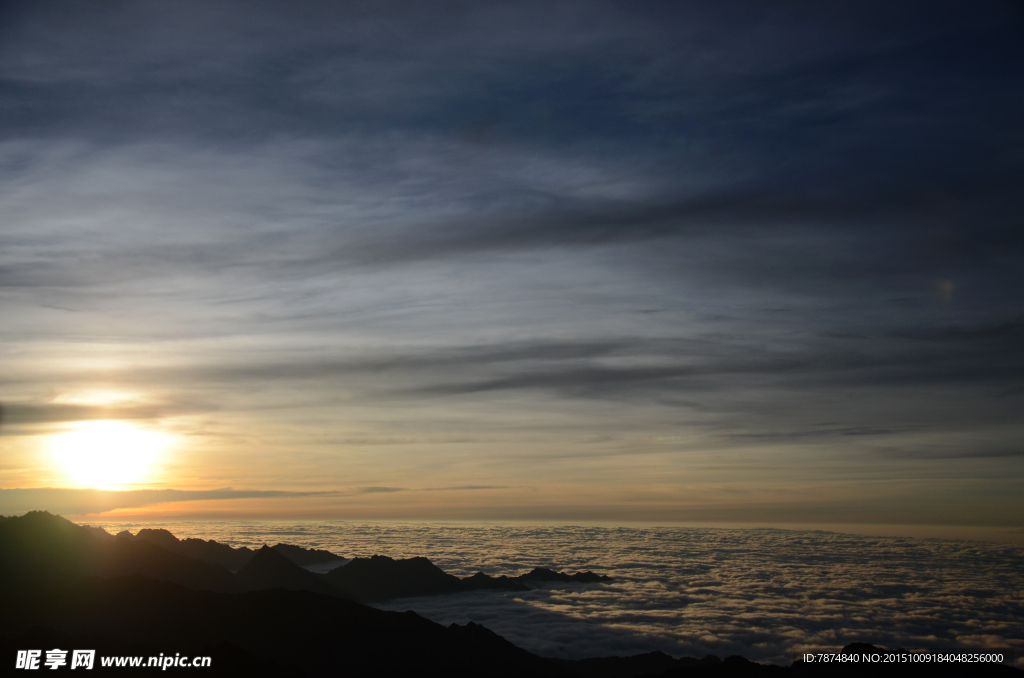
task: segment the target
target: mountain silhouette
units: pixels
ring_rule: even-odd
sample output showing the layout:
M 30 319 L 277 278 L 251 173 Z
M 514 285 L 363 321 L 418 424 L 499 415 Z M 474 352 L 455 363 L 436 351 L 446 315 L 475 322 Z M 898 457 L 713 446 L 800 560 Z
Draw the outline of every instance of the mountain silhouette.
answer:
M 78 526 L 64 519 L 45 512 L 31 512 L 19 518 L 13 518 L 0 523 L 0 551 L 4 556 L 0 561 L 0 588 L 37 588 L 51 581 L 73 580 L 89 576 L 110 577 L 135 573 L 156 579 L 174 582 L 196 589 L 229 591 L 235 588 L 231 574 L 222 567 L 201 562 L 171 552 L 144 540 L 117 539 L 100 530 Z
M 609 577 L 588 572 L 571 575 L 544 568 L 536 568 L 531 572 L 515 577 L 502 576 L 492 577 L 481 572 L 462 579 L 446 573 L 423 557 L 396 560 L 385 556 L 375 555 L 368 558 L 355 558 L 350 562 L 327 573 L 325 577 L 334 587 L 353 600 L 373 602 L 396 598 L 426 596 L 480 590 L 526 591 L 530 588 L 523 582 L 544 583 L 552 582 L 573 583 L 588 583 L 608 581 Z
M 97 576 L 102 578 L 139 573 L 153 579 L 178 583 L 191 589 L 230 592 L 277 588 L 312 591 L 367 602 L 480 590 L 526 591 L 529 583 L 606 581 L 607 577 L 584 572 L 570 575 L 539 567 L 519 577 L 491 577 L 481 572 L 462 579 L 446 573 L 424 557 L 397 559 L 379 555 L 354 559 L 322 575 L 306 571 L 299 565 L 345 563 L 332 552 L 282 544 L 256 551 L 198 539 L 180 540 L 166 529 L 142 528 L 135 536 L 126 530 L 113 537 L 99 528 L 83 527 L 44 512 L 32 512 L 21 517 L 0 523 L 0 548 L 22 556 L 0 567 L 10 582 Z
M 258 550 L 244 567 L 235 574 L 235 581 L 240 591 L 250 591 L 281 588 L 293 591 L 311 591 L 329 595 L 338 595 L 338 590 L 333 587 L 322 576 L 314 574 L 302 568 L 271 547 L 265 545 Z
M 572 575 L 543 568 L 538 567 L 528 573 L 521 575 L 515 579 L 522 581 L 543 582 L 578 583 L 593 583 L 605 581 L 609 581 L 611 578 L 605 575 L 599 575 L 589 571 L 585 572 L 578 572 Z
M 302 566 L 319 565 L 343 560 L 343 558 L 327 550 L 315 549 L 308 549 L 293 545 L 280 543 L 271 547 L 276 551 L 297 565 Z
M 511 578 L 504 575 L 493 577 L 487 575 L 482 572 L 477 572 L 475 575 L 461 579 L 465 590 L 491 590 L 524 591 L 529 590 L 529 587 L 517 580 L 517 578 Z
M 329 572 L 323 576 L 331 585 L 353 600 L 368 601 L 379 601 L 388 599 L 460 592 L 466 590 L 462 580 L 442 570 L 423 557 L 396 560 L 385 556 L 375 555 L 368 558 L 355 558 L 345 565 Z
M 104 541 L 88 531 L 68 521 L 45 512 L 33 511 L 19 517 L 12 517 L 0 523 L 0 589 L 36 588 L 40 582 L 78 579 L 95 574 L 103 557 Z
M 212 564 L 218 564 L 233 572 L 239 570 L 247 564 L 255 552 L 247 547 L 233 547 L 210 540 L 191 538 L 180 540 L 166 529 L 142 528 L 133 538 L 148 541 L 170 551 Z M 277 544 L 273 548 L 297 565 L 304 566 L 343 561 L 341 557 L 326 550 L 310 549 L 288 544 Z M 131 532 L 120 532 L 118 537 L 132 538 Z
M 162 529 L 142 528 L 133 538 L 148 541 L 156 545 L 173 552 L 180 552 L 181 546 L 181 541 L 168 530 Z M 130 537 L 131 533 L 127 531 L 123 531 L 118 535 L 124 538 Z
M 157 580 L 173 582 L 192 589 L 228 592 L 238 589 L 234 576 L 226 569 L 219 565 L 196 560 L 180 554 L 171 552 L 145 540 L 133 540 L 116 539 L 103 550 L 91 573 L 95 576 L 108 577 L 132 574 L 139 574 Z

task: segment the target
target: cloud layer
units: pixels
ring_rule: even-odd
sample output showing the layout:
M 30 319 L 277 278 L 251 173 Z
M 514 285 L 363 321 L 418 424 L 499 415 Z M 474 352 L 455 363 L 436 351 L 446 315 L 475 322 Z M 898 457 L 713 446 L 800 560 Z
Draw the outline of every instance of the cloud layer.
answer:
M 610 583 L 589 585 L 547 585 L 525 593 L 484 592 L 391 601 L 382 607 L 400 611 L 411 609 L 442 624 L 480 622 L 518 645 L 543 655 L 576 658 L 661 651 L 677 656 L 742 655 L 758 661 L 787 665 L 805 651 L 836 651 L 847 643 L 864 641 L 892 648 L 933 649 L 1010 650 L 1020 658 L 1024 604 L 1021 581 L 1023 547 L 960 541 L 867 537 L 818 531 L 726 529 L 481 526 L 393 523 L 324 522 L 270 523 L 229 521 L 217 524 L 161 523 L 180 537 L 197 536 L 249 547 L 282 541 L 330 550 L 346 557 L 382 554 L 394 557 L 426 556 L 447 571 L 464 577 L 481 570 L 492 575 L 517 575 L 539 566 L 569 571 L 590 570 L 615 577 Z M 133 529 L 150 524 L 102 523 L 108 530 Z

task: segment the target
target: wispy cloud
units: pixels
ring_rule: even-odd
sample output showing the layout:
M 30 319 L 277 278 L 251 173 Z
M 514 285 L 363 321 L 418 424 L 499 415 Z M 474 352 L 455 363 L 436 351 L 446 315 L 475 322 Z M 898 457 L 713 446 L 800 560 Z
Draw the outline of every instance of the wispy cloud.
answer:
M 485 490 L 506 489 L 510 486 L 498 485 L 464 485 L 462 486 L 438 487 L 426 488 L 422 491 L 470 491 Z
M 46 510 L 63 515 L 80 515 L 99 514 L 121 508 L 135 508 L 174 502 L 251 499 L 271 499 L 292 497 L 330 496 L 338 493 L 329 491 L 303 492 L 264 490 L 236 490 L 229 488 L 210 490 L 144 489 L 137 490 L 111 491 L 92 489 L 52 488 L 31 488 L 21 489 L 0 489 L 0 513 L 18 514 L 31 510 Z

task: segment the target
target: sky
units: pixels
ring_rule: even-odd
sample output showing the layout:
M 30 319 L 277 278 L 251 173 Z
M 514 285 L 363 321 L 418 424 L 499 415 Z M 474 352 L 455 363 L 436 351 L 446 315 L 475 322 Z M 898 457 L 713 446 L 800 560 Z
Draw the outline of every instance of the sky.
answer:
M 454 3 L 194 1 L 85 3 L 59 0 L 0 4 L 0 514 L 45 508 L 65 515 L 597 521 L 867 523 L 1024 526 L 1024 200 L 1024 12 L 1019 3 L 492 2 Z

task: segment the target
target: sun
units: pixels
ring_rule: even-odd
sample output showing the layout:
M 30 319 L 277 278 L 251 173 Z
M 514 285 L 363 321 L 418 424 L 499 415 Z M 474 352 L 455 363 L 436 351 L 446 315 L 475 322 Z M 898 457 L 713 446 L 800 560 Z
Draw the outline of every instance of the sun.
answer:
M 74 429 L 53 436 L 51 440 L 53 457 L 68 481 L 77 486 L 100 489 L 115 489 L 121 486 L 140 483 L 148 478 L 163 449 L 170 441 L 166 435 L 156 432 L 143 430 L 131 424 L 118 421 L 90 421 L 77 424 Z

